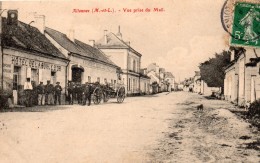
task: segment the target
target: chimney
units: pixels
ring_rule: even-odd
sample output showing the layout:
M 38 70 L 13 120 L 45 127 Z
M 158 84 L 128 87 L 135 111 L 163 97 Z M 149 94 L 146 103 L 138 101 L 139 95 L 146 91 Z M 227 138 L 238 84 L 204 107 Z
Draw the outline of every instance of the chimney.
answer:
M 75 32 L 74 29 L 69 29 L 67 36 L 72 42 L 75 42 L 75 37 L 74 36 Z
M 129 41 L 127 42 L 126 42 L 129 47 L 130 45 L 130 41 Z
M 89 44 L 93 47 L 95 47 L 95 40 L 89 40 Z
M 35 15 L 34 18 L 35 19 L 33 23 L 32 24 L 37 28 L 38 28 L 41 33 L 44 34 L 45 28 L 45 16 L 43 15 Z
M 107 30 L 104 30 L 104 42 L 106 45 L 108 40 L 107 39 Z
M 120 30 L 120 24 L 118 27 L 118 31 L 117 35 L 122 41 L 122 34 Z

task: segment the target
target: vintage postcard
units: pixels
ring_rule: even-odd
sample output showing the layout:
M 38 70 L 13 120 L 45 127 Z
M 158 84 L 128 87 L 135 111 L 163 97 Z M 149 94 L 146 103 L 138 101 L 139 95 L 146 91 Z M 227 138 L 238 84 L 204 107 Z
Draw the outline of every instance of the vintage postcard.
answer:
M 0 1 L 0 163 L 65 163 L 162 163 L 166 162 L 187 163 L 217 162 L 256 163 L 260 162 L 260 12 L 260 0 L 98 0 L 35 0 L 31 1 L 13 0 Z

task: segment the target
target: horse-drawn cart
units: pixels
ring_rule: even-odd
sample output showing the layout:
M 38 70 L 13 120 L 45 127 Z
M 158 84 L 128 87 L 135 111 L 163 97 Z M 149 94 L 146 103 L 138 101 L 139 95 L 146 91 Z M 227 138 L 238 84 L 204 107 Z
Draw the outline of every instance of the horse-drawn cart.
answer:
M 97 85 L 93 92 L 92 97 L 94 104 L 99 104 L 102 100 L 102 98 L 104 102 L 106 102 L 111 98 L 116 98 L 118 103 L 122 103 L 124 101 L 125 97 L 125 87 L 122 85 L 120 85 L 118 84 L 116 89 L 108 85 L 101 85 L 101 83 L 98 87 Z

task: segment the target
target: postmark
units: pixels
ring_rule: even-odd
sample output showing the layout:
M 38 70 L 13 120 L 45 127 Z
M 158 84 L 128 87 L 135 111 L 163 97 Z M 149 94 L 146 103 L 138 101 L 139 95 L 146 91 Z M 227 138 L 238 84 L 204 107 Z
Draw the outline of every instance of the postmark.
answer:
M 231 37 L 230 42 L 231 45 L 243 46 L 247 46 L 260 47 L 260 5 L 259 1 L 258 3 L 254 1 L 231 0 L 227 0 L 224 4 L 221 11 L 221 19 L 222 25 L 225 31 L 228 32 Z

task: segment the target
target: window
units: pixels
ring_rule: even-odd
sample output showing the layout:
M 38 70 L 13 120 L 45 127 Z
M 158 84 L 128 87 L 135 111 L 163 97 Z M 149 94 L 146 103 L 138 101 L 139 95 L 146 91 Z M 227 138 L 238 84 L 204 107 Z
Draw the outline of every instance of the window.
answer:
M 31 81 L 35 82 L 35 84 L 38 84 L 39 77 L 38 74 L 38 70 L 36 69 L 31 69 Z
M 128 89 L 129 91 L 130 89 L 131 83 L 131 79 L 129 77 Z
M 133 79 L 133 90 L 137 89 L 136 88 L 136 81 L 137 80 Z
M 91 76 L 88 76 L 88 83 L 91 83 Z
M 113 79 L 111 79 L 111 84 L 113 84 Z
M 104 83 L 106 84 L 107 83 L 107 79 L 105 77 L 104 79 Z
M 20 85 L 20 76 L 21 68 L 16 66 L 14 66 L 13 79 L 13 90 L 18 90 L 18 85 Z
M 137 61 L 133 60 L 133 71 L 136 71 L 136 62 Z
M 51 83 L 55 84 L 56 82 L 56 72 L 51 72 Z
M 100 77 L 97 77 L 97 82 L 100 82 Z

